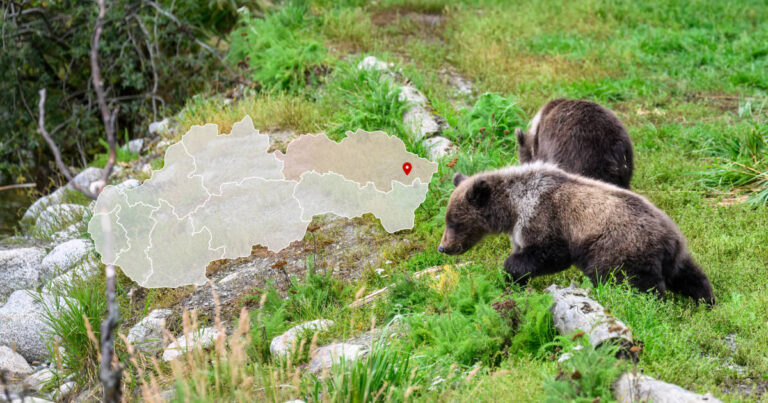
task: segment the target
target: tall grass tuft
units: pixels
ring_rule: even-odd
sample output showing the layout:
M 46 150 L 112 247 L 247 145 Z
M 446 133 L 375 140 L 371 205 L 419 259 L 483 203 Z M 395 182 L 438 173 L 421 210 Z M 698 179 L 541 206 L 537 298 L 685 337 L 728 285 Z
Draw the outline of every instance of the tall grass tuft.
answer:
M 75 279 L 56 288 L 52 296 L 37 294 L 32 296 L 41 304 L 43 311 L 43 320 L 49 327 L 48 333 L 51 337 L 47 344 L 50 355 L 54 358 L 57 370 L 57 379 L 63 379 L 73 375 L 76 381 L 82 385 L 98 378 L 99 352 L 98 345 L 93 341 L 99 339 L 99 324 L 106 310 L 106 300 L 103 290 L 103 285 L 102 281 Z
M 340 403 L 354 403 L 392 401 L 404 401 L 422 386 L 426 377 L 420 369 L 412 365 L 411 356 L 387 345 L 386 341 L 382 337 L 373 347 L 369 355 L 363 360 L 348 361 L 344 360 L 333 366 L 329 377 L 322 379 L 316 379 L 313 394 L 313 400 Z
M 725 186 L 745 189 L 751 193 L 746 202 L 756 205 L 764 206 L 768 204 L 768 158 L 766 154 L 768 150 L 768 124 L 755 124 L 752 129 L 734 137 L 717 137 L 710 141 L 701 152 L 715 158 L 715 165 L 701 173 L 703 183 L 711 188 Z

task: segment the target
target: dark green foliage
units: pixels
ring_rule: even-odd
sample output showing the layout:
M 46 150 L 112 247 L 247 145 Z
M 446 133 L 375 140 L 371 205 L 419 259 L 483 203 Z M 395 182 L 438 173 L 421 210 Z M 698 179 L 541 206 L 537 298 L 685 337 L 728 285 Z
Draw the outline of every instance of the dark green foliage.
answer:
M 3 2 L 3 50 L 0 54 L 0 104 L 4 105 L 0 118 L 0 184 L 15 180 L 35 180 L 45 185 L 56 170 L 51 167 L 52 154 L 37 131 L 38 89 L 47 89 L 46 126 L 62 152 L 66 165 L 83 166 L 101 149 L 96 140 L 105 136 L 91 81 L 90 45 L 97 9 L 96 3 L 90 1 L 56 2 L 31 1 L 27 2 Z M 119 109 L 117 131 L 127 131 L 132 138 L 143 136 L 147 121 L 160 118 L 161 114 L 172 112 L 189 97 L 213 81 L 227 82 L 232 78 L 211 53 L 199 45 L 196 39 L 206 42 L 229 29 L 235 17 L 235 9 L 245 4 L 256 7 L 251 1 L 221 1 L 183 4 L 172 9 L 178 2 L 164 0 L 156 3 L 162 9 L 173 14 L 182 27 L 144 1 L 119 0 L 109 3 L 99 49 L 99 64 L 109 107 Z
M 255 18 L 245 13 L 238 28 L 234 30 L 230 36 L 230 48 L 228 57 L 231 62 L 249 66 L 251 78 L 267 90 L 297 92 L 302 91 L 307 87 L 317 84 L 329 61 L 322 43 L 310 39 L 305 28 L 309 22 L 306 6 L 291 5 L 268 14 L 263 18 Z

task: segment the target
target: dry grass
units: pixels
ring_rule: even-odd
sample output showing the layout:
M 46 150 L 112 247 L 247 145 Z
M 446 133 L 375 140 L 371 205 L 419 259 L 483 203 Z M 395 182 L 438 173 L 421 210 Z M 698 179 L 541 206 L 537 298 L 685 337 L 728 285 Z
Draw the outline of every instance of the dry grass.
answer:
M 275 95 L 264 94 L 232 101 L 228 105 L 219 97 L 203 100 L 196 97 L 189 101 L 183 113 L 179 118 L 179 132 L 176 134 L 177 138 L 188 131 L 192 125 L 202 125 L 208 123 L 213 123 L 219 125 L 219 133 L 230 133 L 233 124 L 242 120 L 245 115 L 249 115 L 253 119 L 254 125 L 262 130 L 292 130 L 303 133 L 318 131 L 321 118 L 317 105 L 300 96 L 281 94 Z

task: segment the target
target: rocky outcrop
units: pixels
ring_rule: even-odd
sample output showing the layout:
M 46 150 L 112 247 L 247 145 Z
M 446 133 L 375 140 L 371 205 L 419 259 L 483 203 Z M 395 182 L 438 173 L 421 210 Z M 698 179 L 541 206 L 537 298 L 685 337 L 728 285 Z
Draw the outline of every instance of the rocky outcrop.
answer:
M 4 301 L 16 290 L 33 288 L 39 285 L 40 279 L 40 269 L 45 253 L 44 249 L 34 247 L 0 250 L 0 302 Z
M 153 311 L 131 328 L 127 336 L 128 342 L 132 344 L 136 350 L 148 352 L 155 351 L 163 347 L 163 330 L 165 329 L 166 321 L 172 314 L 171 309 L 158 309 Z
M 89 212 L 86 206 L 75 204 L 59 204 L 49 206 L 37 217 L 35 224 L 31 231 L 33 237 L 41 239 L 65 239 L 75 237 L 86 228 L 82 218 Z

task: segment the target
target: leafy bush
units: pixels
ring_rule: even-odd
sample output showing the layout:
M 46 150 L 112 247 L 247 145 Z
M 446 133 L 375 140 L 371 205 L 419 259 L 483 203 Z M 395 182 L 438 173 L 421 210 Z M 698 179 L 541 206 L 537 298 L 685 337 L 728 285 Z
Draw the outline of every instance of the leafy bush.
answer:
M 251 78 L 256 81 L 266 90 L 299 92 L 307 86 L 317 84 L 328 63 L 325 50 L 321 43 L 307 38 L 303 29 L 308 23 L 306 6 L 291 5 L 269 13 L 263 18 L 254 18 L 247 12 L 243 13 L 239 27 L 231 33 L 228 57 L 233 63 L 244 64 L 250 67 Z
M 2 39 L 5 46 L 0 54 L 0 104 L 5 106 L 0 116 L 0 182 L 35 180 L 43 184 L 53 173 L 50 168 L 53 155 L 37 132 L 37 111 L 38 89 L 47 88 L 46 126 L 62 152 L 62 158 L 67 165 L 82 166 L 101 149 L 95 140 L 103 137 L 103 126 L 91 82 L 90 45 L 97 9 L 96 3 L 87 1 L 63 2 L 28 1 L 3 4 Z M 196 2 L 176 2 L 165 0 L 150 3 L 119 0 L 108 4 L 99 51 L 101 73 L 110 108 L 119 108 L 117 130 L 126 130 L 130 137 L 144 135 L 146 121 L 175 110 L 187 97 L 200 91 L 212 81 L 227 83 L 234 79 L 204 44 L 229 31 L 236 15 L 235 9 L 241 6 L 260 8 L 255 0 Z
M 722 136 L 713 138 L 700 152 L 715 157 L 715 166 L 705 171 L 701 172 L 703 183 L 710 187 L 726 186 L 744 188 L 751 192 L 748 201 L 756 205 L 768 205 L 768 159 L 765 155 L 768 151 L 768 124 L 755 124 L 752 129 L 737 136 Z

